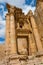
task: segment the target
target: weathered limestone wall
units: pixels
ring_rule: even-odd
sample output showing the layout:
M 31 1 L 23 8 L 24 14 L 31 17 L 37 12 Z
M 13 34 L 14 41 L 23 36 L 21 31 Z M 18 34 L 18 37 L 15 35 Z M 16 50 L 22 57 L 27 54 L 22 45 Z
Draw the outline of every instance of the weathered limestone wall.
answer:
M 39 52 L 42 51 L 43 51 L 43 50 L 40 38 L 37 27 L 35 23 L 35 20 L 33 16 L 31 16 L 30 20 L 31 18 L 31 22 L 33 30 L 34 35 L 36 42 L 37 47 Z
M 42 43 L 42 47 L 43 45 L 43 1 L 39 0 L 41 1 L 38 0 L 36 7 L 35 14 L 34 15 L 36 22 L 38 29 L 40 36 L 41 41 Z
M 38 31 L 37 24 L 34 22 L 36 22 L 34 17 L 32 13 L 32 12 L 31 10 L 28 14 L 28 19 L 30 15 L 30 21 L 31 25 L 34 38 L 36 46 L 37 52 L 39 52 L 43 51 L 42 44 L 40 38 L 39 32 Z

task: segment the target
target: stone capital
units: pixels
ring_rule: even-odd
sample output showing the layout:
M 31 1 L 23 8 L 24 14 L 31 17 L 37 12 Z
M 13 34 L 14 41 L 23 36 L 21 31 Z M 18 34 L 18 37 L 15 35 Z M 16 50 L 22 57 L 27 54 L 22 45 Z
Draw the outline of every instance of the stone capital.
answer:
M 6 4 L 7 8 L 9 13 L 13 13 L 13 15 L 16 8 L 15 7 L 8 4 Z

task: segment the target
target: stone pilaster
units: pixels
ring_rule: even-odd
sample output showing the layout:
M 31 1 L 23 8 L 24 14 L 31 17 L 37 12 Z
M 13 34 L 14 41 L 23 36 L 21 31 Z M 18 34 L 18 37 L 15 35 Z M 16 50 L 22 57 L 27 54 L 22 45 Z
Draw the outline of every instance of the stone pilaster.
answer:
M 28 43 L 29 46 L 29 55 L 34 55 L 36 52 L 36 46 L 34 38 L 33 32 L 30 32 L 28 36 L 29 42 L 28 40 L 29 44 Z M 27 19 L 27 20 L 29 23 L 31 22 Z M 32 31 L 32 28 L 29 29 Z M 30 26 L 31 28 L 31 23 Z
M 17 52 L 16 41 L 16 32 L 15 25 L 15 21 L 14 14 L 12 12 L 10 15 L 10 37 L 11 49 L 11 53 L 16 54 Z
M 36 47 L 33 37 L 32 33 L 29 33 L 29 55 L 33 55 L 36 54 L 37 50 L 36 52 Z
M 32 55 L 31 45 L 32 43 L 31 35 L 30 32 L 28 37 L 29 41 L 29 55 Z
M 40 38 L 38 31 L 37 26 L 35 22 L 35 20 L 33 16 L 30 17 L 30 18 L 33 31 L 36 43 L 38 50 L 38 52 L 43 51 L 43 50 Z

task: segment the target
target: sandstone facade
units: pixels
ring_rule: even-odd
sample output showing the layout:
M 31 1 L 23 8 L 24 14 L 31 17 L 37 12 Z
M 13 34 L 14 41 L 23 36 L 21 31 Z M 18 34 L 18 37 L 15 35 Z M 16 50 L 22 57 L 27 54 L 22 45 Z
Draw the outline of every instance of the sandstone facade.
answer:
M 40 15 L 40 20 L 38 16 L 39 16 L 40 12 L 40 8 L 39 4 L 43 4 L 43 1 L 38 0 L 37 3 L 35 14 L 33 15 L 32 11 L 30 10 L 27 15 L 24 15 L 24 14 L 21 9 L 15 7 L 8 4 L 5 5 L 7 5 L 8 13 L 6 15 L 6 38 L 5 43 L 4 47 L 5 45 L 4 50 L 4 54 L 5 52 L 4 56 L 4 60 L 3 57 L 0 61 L 0 65 L 43 65 L 43 45 L 42 41 L 41 36 L 43 36 L 43 32 L 42 28 L 39 28 L 43 26 L 39 24 L 43 21 L 41 20 L 40 22 L 41 17 L 42 19 L 42 15 Z M 39 11 L 39 14 L 38 13 L 37 11 Z M 42 6 L 41 8 L 43 8 Z M 2 51 L 3 53 L 3 50 Z

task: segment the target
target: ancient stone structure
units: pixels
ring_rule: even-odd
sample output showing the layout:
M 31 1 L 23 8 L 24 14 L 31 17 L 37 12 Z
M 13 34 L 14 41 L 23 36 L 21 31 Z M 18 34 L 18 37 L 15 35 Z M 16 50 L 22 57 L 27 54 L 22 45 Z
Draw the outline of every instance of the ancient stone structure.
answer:
M 43 45 L 43 0 L 38 0 L 36 7 L 35 13 L 34 16 L 36 21 L 37 27 L 38 25 L 38 29 L 40 36 L 41 41 L 42 43 L 42 47 Z
M 4 57 L 0 59 L 0 65 L 43 65 L 43 47 L 42 44 L 43 46 L 41 39 L 41 35 L 43 31 L 41 27 L 39 30 L 39 25 L 37 24 L 39 24 L 43 21 L 40 21 L 41 17 L 42 17 L 40 14 L 40 20 L 38 16 L 39 16 L 40 12 L 40 7 L 39 10 L 39 14 L 38 14 L 37 10 L 38 12 L 39 3 L 41 2 L 42 5 L 43 3 L 43 1 L 39 0 L 37 2 L 37 4 L 35 13 L 34 16 L 31 10 L 30 10 L 27 15 L 24 14 L 21 9 L 18 8 L 10 5 L 9 4 L 5 4 L 7 5 L 8 13 L 6 15 L 6 36 L 5 45 L 3 45 L 4 47 L 5 48 L 1 50 L 4 52 Z M 42 6 L 41 8 L 43 8 Z M 37 13 L 38 15 L 36 15 Z M 1 57 L 1 53 L 0 55 Z

